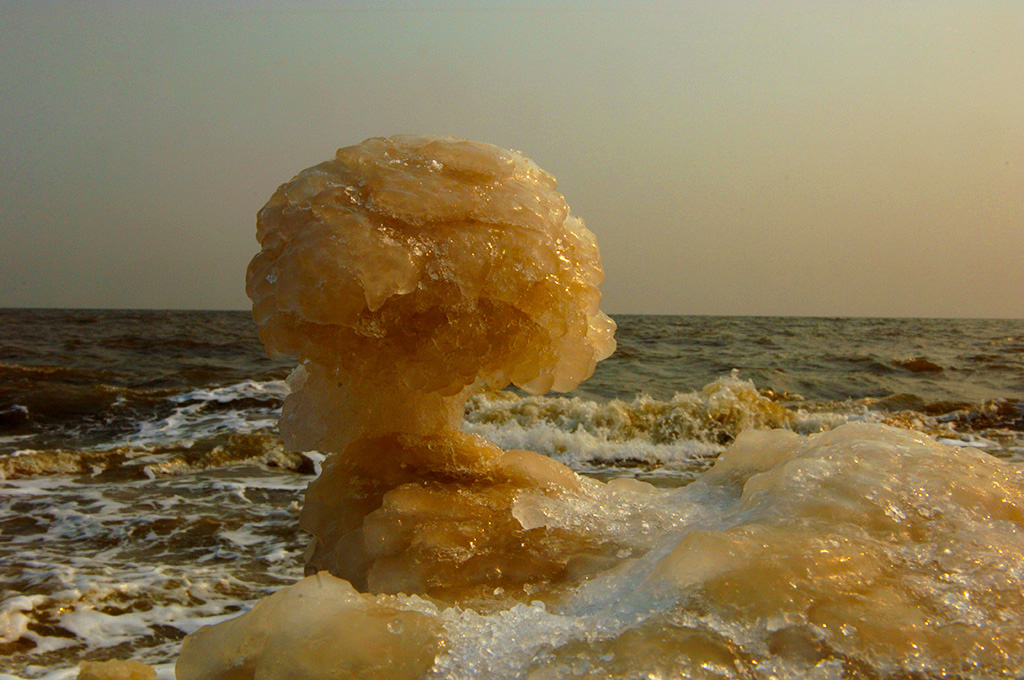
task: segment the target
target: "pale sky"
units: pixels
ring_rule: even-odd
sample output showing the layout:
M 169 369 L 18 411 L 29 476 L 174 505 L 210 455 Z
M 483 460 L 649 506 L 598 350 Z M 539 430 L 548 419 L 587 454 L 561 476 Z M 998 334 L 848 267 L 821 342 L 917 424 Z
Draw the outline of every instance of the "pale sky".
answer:
M 610 313 L 742 314 L 856 316 L 1024 317 L 1024 3 L 1015 1 L 697 2 L 450 2 L 0 2 L 0 306 L 246 309 L 243 270 L 256 251 L 255 214 L 280 182 L 366 137 L 403 133 L 450 134 L 521 150 L 556 177 L 569 203 L 597 235 L 606 271 L 603 308 Z

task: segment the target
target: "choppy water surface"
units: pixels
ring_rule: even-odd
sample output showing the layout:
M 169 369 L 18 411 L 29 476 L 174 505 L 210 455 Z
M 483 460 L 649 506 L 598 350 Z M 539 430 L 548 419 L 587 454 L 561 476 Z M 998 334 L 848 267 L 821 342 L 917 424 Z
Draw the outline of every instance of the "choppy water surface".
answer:
M 74 677 L 77 660 L 133 657 L 156 665 L 167 678 L 182 637 L 202 625 L 239 612 L 267 593 L 299 578 L 305 538 L 296 526 L 302 491 L 317 469 L 318 458 L 283 452 L 273 430 L 291 364 L 266 360 L 246 312 L 0 310 L 0 672 L 23 678 Z M 932 440 L 965 447 L 966 463 L 935 468 L 955 477 L 994 456 L 1012 488 L 1024 461 L 1024 321 L 984 320 L 797 319 L 617 316 L 619 349 L 578 392 L 569 395 L 532 397 L 510 392 L 475 397 L 466 412 L 466 427 L 507 447 L 529 448 L 554 456 L 582 473 L 604 479 L 636 477 L 663 487 L 684 487 L 713 465 L 738 434 L 750 429 L 783 428 L 805 435 L 832 430 L 849 422 L 879 423 L 927 434 Z M 766 622 L 745 613 L 716 631 L 726 650 Z M 572 676 L 572 636 L 558 651 L 519 650 L 532 658 L 550 655 L 551 678 Z M 544 636 L 572 619 L 524 609 L 522 629 Z M 933 512 L 933 504 L 910 502 L 893 510 L 891 535 L 901 541 L 899 512 Z M 670 614 L 689 623 L 671 628 L 677 637 L 701 623 L 696 606 Z M 1006 631 L 1020 622 L 972 620 L 970 626 Z M 1011 577 L 1006 597 L 1022 593 L 1011 567 L 985 575 Z M 714 516 L 742 524 L 739 511 L 721 504 Z M 851 672 L 832 656 L 821 677 Z M 909 542 L 884 554 L 919 559 Z M 800 546 L 784 543 L 784 533 L 771 536 L 781 555 Z M 985 526 L 1013 544 L 1011 525 Z M 647 631 L 652 646 L 668 644 L 663 634 Z M 936 675 L 934 669 L 906 667 L 897 672 Z M 862 673 L 885 677 L 898 671 L 876 668 Z M 778 479 L 780 498 L 794 490 Z M 1005 667 L 1007 678 L 1021 669 Z

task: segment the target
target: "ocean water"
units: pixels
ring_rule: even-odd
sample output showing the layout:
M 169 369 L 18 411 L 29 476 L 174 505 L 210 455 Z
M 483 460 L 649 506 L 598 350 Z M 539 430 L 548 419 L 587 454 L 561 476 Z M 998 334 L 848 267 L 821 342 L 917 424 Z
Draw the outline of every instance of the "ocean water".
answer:
M 182 638 L 201 626 L 235 616 L 266 595 L 301 578 L 306 537 L 297 526 L 303 490 L 319 469 L 320 455 L 284 452 L 274 430 L 292 363 L 266 359 L 248 313 L 0 309 L 0 678 L 72 678 L 81 659 L 134 658 L 156 666 L 161 677 L 170 678 Z M 961 320 L 618 316 L 618 350 L 573 394 L 533 397 L 514 391 L 477 395 L 467 406 L 464 427 L 504 446 L 539 450 L 602 482 L 627 477 L 682 491 L 703 478 L 741 433 L 778 427 L 802 435 L 856 431 L 861 423 L 894 427 L 887 451 L 902 450 L 905 431 L 943 452 L 960 446 L 956 464 L 941 468 L 950 478 L 993 463 L 1012 487 L 1024 470 L 1024 324 L 1022 320 Z M 547 677 L 572 677 L 573 631 L 589 601 L 609 596 L 581 593 L 576 619 L 523 607 L 501 621 L 549 640 L 560 635 L 567 641 L 551 654 Z M 688 522 L 705 528 L 732 512 L 722 505 L 717 519 L 706 517 L 717 501 L 698 504 L 699 484 L 686 502 L 701 508 L 702 517 L 674 518 L 674 532 Z M 1013 617 L 998 621 L 972 620 L 971 626 L 1024 635 L 1024 627 Z M 741 616 L 715 630 L 734 644 L 746 639 Z M 899 667 L 905 677 L 942 677 L 931 667 Z M 523 677 L 532 667 L 529 659 L 491 676 Z M 539 647 L 524 642 L 506 656 L 540 657 Z M 1016 677 L 1022 668 L 1005 665 L 1003 675 L 976 673 L 975 677 Z M 897 672 L 876 667 L 868 676 L 897 677 Z M 465 633 L 481 622 L 458 620 Z M 455 660 L 449 677 L 461 677 Z

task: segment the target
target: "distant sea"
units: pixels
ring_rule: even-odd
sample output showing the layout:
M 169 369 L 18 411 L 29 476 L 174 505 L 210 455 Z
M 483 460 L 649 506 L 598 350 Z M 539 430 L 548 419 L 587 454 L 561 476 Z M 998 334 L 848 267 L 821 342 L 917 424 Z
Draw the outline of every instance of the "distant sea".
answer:
M 168 679 L 182 638 L 204 624 L 228 618 L 268 593 L 301 577 L 305 538 L 296 522 L 304 488 L 318 469 L 321 456 L 283 451 L 275 427 L 292 362 L 268 360 L 247 312 L 48 310 L 0 310 L 0 678 L 75 678 L 78 659 L 135 658 L 151 663 Z M 465 415 L 466 428 L 505 446 L 534 449 L 560 459 L 581 473 L 602 478 L 634 476 L 662 486 L 683 486 L 707 468 L 741 431 L 751 428 L 785 428 L 808 435 L 854 421 L 882 423 L 923 432 L 950 445 L 973 447 L 1003 459 L 1024 463 L 1024 320 L 867 319 L 616 315 L 618 350 L 573 394 L 532 397 L 513 390 L 473 397 Z

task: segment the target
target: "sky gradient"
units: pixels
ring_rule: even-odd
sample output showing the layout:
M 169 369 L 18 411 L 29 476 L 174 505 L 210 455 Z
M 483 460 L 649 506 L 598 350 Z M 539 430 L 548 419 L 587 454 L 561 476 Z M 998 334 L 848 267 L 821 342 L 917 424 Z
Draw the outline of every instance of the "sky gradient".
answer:
M 0 306 L 245 309 L 244 269 L 256 251 L 255 214 L 280 182 L 366 137 L 403 133 L 451 134 L 521 150 L 556 177 L 572 208 L 597 235 L 605 266 L 604 309 L 610 313 L 865 316 L 1024 317 L 1024 2 L 917 2 L 434 2 L 274 3 L 0 2 L 1 180 Z

